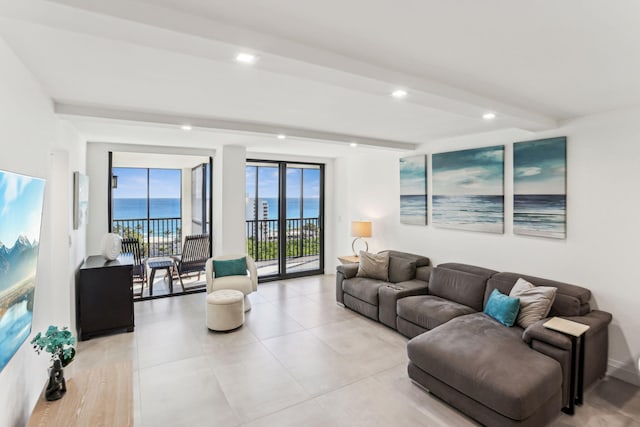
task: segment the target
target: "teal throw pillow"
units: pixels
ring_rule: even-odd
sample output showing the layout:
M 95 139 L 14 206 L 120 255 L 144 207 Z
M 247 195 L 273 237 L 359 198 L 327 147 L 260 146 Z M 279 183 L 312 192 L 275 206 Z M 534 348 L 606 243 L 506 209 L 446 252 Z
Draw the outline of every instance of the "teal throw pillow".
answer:
M 246 276 L 247 272 L 246 256 L 238 259 L 222 260 L 213 260 L 214 277 L 219 278 L 221 277 L 239 275 Z
M 503 294 L 496 289 L 494 289 L 491 294 L 487 303 L 484 309 L 484 313 L 488 315 L 504 325 L 508 327 L 512 327 L 517 317 L 520 306 L 520 299 L 508 296 Z

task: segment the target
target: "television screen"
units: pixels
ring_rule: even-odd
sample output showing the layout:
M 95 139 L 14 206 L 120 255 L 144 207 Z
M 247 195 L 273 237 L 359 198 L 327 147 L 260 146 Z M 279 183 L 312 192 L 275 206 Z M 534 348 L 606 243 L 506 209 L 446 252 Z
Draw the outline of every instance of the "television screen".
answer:
M 44 194 L 45 180 L 0 170 L 0 373 L 31 332 L 36 272 Z

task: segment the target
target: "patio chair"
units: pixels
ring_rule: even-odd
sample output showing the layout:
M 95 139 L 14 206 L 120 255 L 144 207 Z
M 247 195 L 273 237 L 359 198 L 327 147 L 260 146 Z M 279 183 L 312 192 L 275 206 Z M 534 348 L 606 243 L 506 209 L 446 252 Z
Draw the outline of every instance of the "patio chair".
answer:
M 144 289 L 144 287 L 147 282 L 145 260 L 142 254 L 138 238 L 122 238 L 122 253 L 126 253 L 131 254 L 134 260 L 133 275 L 135 281 L 141 282 L 141 287 L 140 296 L 142 296 Z
M 201 234 L 199 235 L 190 235 L 185 237 L 181 255 L 172 256 L 176 264 L 176 272 L 180 281 L 183 291 L 185 290 L 182 278 L 182 276 L 197 272 L 198 274 L 197 280 L 200 280 L 200 274 L 204 271 L 206 262 L 210 255 L 209 234 Z

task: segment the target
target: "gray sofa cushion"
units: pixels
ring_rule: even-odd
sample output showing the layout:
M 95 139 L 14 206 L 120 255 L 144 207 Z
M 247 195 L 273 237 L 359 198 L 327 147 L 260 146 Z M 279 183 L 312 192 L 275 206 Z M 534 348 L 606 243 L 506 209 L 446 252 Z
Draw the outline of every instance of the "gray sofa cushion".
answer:
M 416 262 L 408 259 L 394 256 L 389 256 L 389 266 L 388 271 L 389 281 L 393 283 L 404 282 L 409 281 L 414 279 L 416 274 Z
M 482 311 L 483 307 L 483 299 L 485 290 L 486 280 L 485 276 L 480 276 L 462 271 L 452 270 L 438 266 L 432 271 L 429 283 L 429 294 L 433 295 L 471 307 L 476 311 Z
M 468 264 L 458 263 L 444 263 L 437 266 L 440 268 L 444 268 L 452 270 L 461 271 L 483 277 L 487 279 L 498 272 L 494 270 Z
M 408 296 L 397 301 L 397 313 L 399 317 L 421 327 L 429 330 L 441 325 L 456 317 L 476 312 L 470 307 L 432 295 Z
M 392 250 L 386 250 L 379 253 L 388 253 L 390 257 L 394 257 L 403 258 L 407 259 L 411 261 L 415 261 L 418 268 L 431 265 L 430 258 L 420 255 L 405 252 Z
M 374 279 L 356 277 L 350 279 L 344 280 L 342 284 L 342 288 L 345 293 L 375 306 L 378 306 L 378 290 L 379 288 L 388 284 L 387 282 Z
M 485 294 L 485 303 L 493 289 L 497 289 L 504 293 L 509 294 L 513 286 L 520 277 L 537 286 L 547 286 L 557 288 L 556 296 L 548 316 L 581 316 L 587 314 L 590 310 L 590 305 L 591 293 L 588 289 L 578 286 L 552 280 L 531 276 L 507 272 L 502 272 L 492 276 L 487 283 Z
M 513 420 L 524 420 L 533 414 L 561 389 L 562 381 L 562 372 L 558 362 L 528 347 L 521 338 L 522 329 L 518 327 L 506 328 L 483 313 L 475 313 L 456 318 L 409 341 L 408 346 L 408 355 L 412 363 L 427 373 L 474 400 Z

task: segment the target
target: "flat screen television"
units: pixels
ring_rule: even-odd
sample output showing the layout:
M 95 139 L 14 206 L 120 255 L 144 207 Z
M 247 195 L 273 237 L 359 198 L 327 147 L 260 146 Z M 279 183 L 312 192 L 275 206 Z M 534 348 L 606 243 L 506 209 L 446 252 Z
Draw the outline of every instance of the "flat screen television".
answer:
M 30 334 L 32 325 L 34 293 L 35 289 L 45 184 L 45 180 L 0 170 L 0 373 Z

